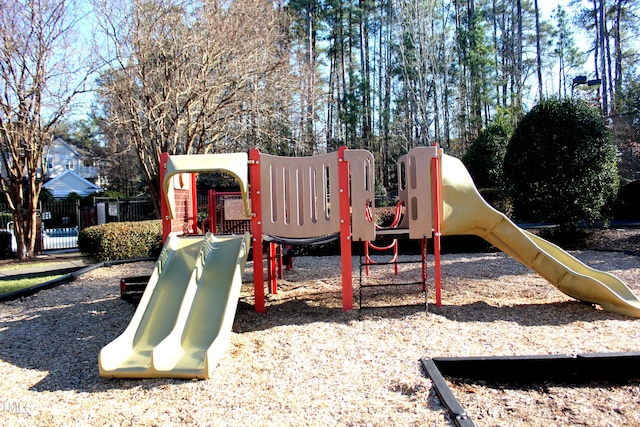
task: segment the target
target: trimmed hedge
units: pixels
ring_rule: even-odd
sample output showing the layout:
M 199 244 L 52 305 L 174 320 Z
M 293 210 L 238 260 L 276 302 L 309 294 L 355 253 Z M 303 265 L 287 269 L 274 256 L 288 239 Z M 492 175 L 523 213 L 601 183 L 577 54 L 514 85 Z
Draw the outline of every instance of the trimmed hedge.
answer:
M 117 222 L 89 227 L 81 231 L 78 240 L 78 249 L 86 256 L 92 260 L 99 262 L 151 257 L 157 259 L 162 249 L 162 227 L 160 219 L 136 222 Z
M 521 119 L 509 143 L 504 159 L 503 171 L 507 189 L 513 204 L 513 216 L 519 220 L 554 223 L 567 228 L 574 228 L 581 222 L 594 223 L 599 222 L 606 223 L 610 218 L 619 185 L 616 157 L 616 147 L 611 138 L 606 121 L 601 116 L 599 110 L 580 100 L 564 99 L 547 99 L 540 102 Z

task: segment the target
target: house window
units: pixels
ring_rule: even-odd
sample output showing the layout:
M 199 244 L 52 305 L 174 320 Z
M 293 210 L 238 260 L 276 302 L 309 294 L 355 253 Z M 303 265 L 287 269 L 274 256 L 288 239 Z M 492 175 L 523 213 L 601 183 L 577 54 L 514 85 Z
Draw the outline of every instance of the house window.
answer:
M 47 161 L 47 169 L 53 169 L 53 163 L 52 158 L 48 158 Z
M 74 168 L 74 164 L 73 159 L 67 159 L 65 163 L 65 169 L 69 170 L 73 170 Z

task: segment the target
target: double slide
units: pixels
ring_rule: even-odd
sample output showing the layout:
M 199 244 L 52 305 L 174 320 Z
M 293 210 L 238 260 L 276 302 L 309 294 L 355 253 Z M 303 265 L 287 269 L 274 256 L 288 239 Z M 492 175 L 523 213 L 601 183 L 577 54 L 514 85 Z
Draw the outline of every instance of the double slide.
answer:
M 209 234 L 205 236 L 179 236 L 171 234 L 166 242 L 136 311 L 128 326 L 121 335 L 101 350 L 99 357 L 99 370 L 102 377 L 137 378 L 166 377 L 185 378 L 209 378 L 218 361 L 222 356 L 228 344 L 242 283 L 242 277 L 250 245 L 249 233 L 242 236 L 224 236 Z
M 479 194 L 467 170 L 460 160 L 444 154 L 442 161 L 442 192 L 443 208 L 442 235 L 478 235 L 522 264 L 536 272 L 565 294 L 582 301 L 599 305 L 608 311 L 640 319 L 640 299 L 619 279 L 611 274 L 594 269 L 586 265 L 557 246 L 518 227 L 505 216 L 488 205 Z

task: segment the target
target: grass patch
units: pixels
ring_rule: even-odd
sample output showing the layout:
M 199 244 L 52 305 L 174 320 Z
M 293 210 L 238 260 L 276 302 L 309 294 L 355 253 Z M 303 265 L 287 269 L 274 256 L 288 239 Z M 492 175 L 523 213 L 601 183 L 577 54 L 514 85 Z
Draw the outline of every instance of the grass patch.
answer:
M 33 277 L 14 280 L 0 280 L 0 295 L 6 294 L 12 292 L 30 287 L 36 285 L 65 276 L 65 275 L 58 274 L 56 275 L 50 275 L 37 277 Z
M 19 263 L 13 262 L 4 264 L 0 264 L 0 271 L 10 271 L 22 269 L 26 268 L 37 267 L 45 265 L 50 266 L 54 266 L 60 264 L 61 266 L 65 262 L 55 262 L 45 261 L 43 262 L 28 262 Z

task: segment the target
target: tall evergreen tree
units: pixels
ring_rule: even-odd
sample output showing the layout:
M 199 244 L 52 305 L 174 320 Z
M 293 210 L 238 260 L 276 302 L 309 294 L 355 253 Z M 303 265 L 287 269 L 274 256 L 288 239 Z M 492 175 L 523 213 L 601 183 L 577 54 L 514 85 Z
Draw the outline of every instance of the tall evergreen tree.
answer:
M 571 78 L 567 84 L 567 77 L 573 74 L 572 71 L 582 66 L 585 62 L 585 55 L 577 48 L 569 24 L 569 19 L 566 10 L 560 5 L 554 9 L 554 16 L 555 22 L 553 34 L 555 41 L 555 46 L 554 53 L 557 59 L 558 79 L 558 96 L 564 97 L 568 96 L 567 88 L 571 89 Z

